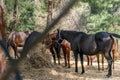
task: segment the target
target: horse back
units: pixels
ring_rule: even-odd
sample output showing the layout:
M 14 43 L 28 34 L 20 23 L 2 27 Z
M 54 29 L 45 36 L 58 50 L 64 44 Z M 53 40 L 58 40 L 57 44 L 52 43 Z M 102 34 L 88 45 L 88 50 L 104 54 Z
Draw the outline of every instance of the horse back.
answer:
M 14 42 L 18 45 L 22 45 L 20 46 L 24 45 L 24 43 L 26 39 L 28 36 L 23 32 L 20 32 L 16 33 L 14 40 Z
M 106 32 L 99 32 L 95 34 L 95 38 L 99 51 L 107 52 L 111 50 L 112 50 L 113 45 L 114 43 L 114 39 L 111 34 L 110 34 Z
M 93 35 L 89 35 L 83 36 L 81 37 L 79 43 L 78 42 L 79 46 L 78 47 L 80 48 L 79 51 L 82 52 L 87 55 L 88 54 L 95 53 L 97 50 L 97 45 L 95 41 L 95 35 L 91 34 Z
M 63 45 L 66 49 L 71 50 L 71 46 L 69 42 L 68 41 L 64 39 L 61 44 L 62 47 Z
M 25 41 L 27 38 L 29 34 L 25 31 L 26 32 L 18 32 L 14 31 L 10 33 L 8 40 L 8 45 L 13 44 L 17 46 L 23 46 L 25 42 Z

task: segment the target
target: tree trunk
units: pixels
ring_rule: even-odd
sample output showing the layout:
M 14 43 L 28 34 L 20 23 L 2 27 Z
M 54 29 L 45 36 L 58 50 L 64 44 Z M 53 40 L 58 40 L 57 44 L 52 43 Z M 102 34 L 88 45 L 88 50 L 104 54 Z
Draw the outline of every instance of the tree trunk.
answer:
M 7 17 L 5 9 L 4 1 L 2 0 L 0 0 L 0 30 L 2 37 L 2 38 L 6 44 L 7 36 L 6 32 L 7 33 L 6 29 L 7 31 L 7 22 L 6 24 L 7 20 Z
M 16 30 L 15 29 L 15 26 L 17 18 L 16 14 L 17 16 L 17 10 L 18 0 L 15 0 L 14 5 L 13 18 L 11 24 L 12 31 Z
M 53 4 L 53 0 L 48 0 L 48 12 L 47 21 L 47 25 L 49 25 L 51 23 L 52 19 L 52 14 Z

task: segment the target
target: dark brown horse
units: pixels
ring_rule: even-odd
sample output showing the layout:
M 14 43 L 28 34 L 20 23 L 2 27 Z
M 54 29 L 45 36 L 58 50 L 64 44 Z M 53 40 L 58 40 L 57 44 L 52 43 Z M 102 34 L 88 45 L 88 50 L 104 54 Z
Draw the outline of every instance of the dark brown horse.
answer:
M 14 55 L 15 59 L 19 57 L 18 52 L 18 47 L 23 47 L 25 42 L 25 41 L 31 32 L 29 31 L 23 31 L 25 32 L 20 31 L 18 32 L 14 31 L 12 32 L 11 32 L 8 38 L 7 44 L 7 48 L 12 47 L 14 51 Z
M 112 64 L 112 58 L 110 52 L 112 51 L 112 47 L 114 42 L 114 38 L 111 36 L 114 36 L 120 38 L 120 35 L 113 33 L 103 32 L 99 32 L 95 34 L 87 34 L 83 32 L 71 31 L 60 30 L 59 32 L 59 29 L 56 37 L 57 42 L 60 43 L 64 40 L 62 39 L 64 39 L 68 40 L 71 44 L 71 48 L 73 51 L 75 59 L 75 72 L 78 72 L 78 54 L 79 54 L 81 62 L 82 71 L 81 74 L 83 74 L 85 72 L 83 64 L 83 55 L 97 55 L 99 53 L 103 54 L 106 59 L 108 63 L 108 74 L 105 76 L 110 77 L 112 74 L 112 68 L 111 70 Z M 57 43 L 56 46 L 59 46 Z
M 51 53 L 52 53 L 53 59 L 55 64 L 56 64 L 56 60 L 55 55 L 57 55 L 58 60 L 58 64 L 60 64 L 60 52 L 61 48 L 62 48 L 64 56 L 65 63 L 65 67 L 71 68 L 70 67 L 70 55 L 71 47 L 70 43 L 66 40 L 63 40 L 61 44 L 60 43 L 60 47 L 59 50 L 55 50 L 57 49 L 59 49 L 55 47 L 56 39 L 56 33 L 51 33 L 53 34 L 48 34 L 45 39 L 44 42 L 46 46 L 46 48 L 49 48 Z
M 55 47 L 56 33 L 51 33 L 53 34 L 48 34 L 45 38 L 43 42 L 45 45 L 47 49 L 49 49 L 52 54 L 53 58 L 54 64 L 56 64 L 56 54 L 58 59 L 58 64 L 60 64 L 60 53 L 58 53 Z M 60 49 L 59 50 L 60 52 Z

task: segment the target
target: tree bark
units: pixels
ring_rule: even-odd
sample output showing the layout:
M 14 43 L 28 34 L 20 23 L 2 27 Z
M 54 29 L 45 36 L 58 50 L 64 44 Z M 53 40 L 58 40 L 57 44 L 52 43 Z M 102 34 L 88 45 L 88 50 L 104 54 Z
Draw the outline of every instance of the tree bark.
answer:
M 47 21 L 47 25 L 49 25 L 52 20 L 52 14 L 53 4 L 53 0 L 48 0 L 48 12 Z
M 2 36 L 3 41 L 4 39 L 4 41 L 6 45 L 7 37 L 7 17 L 5 8 L 4 1 L 2 0 L 0 0 L 0 32 Z
M 18 0 L 15 0 L 14 5 L 13 18 L 11 24 L 12 31 L 16 30 L 15 29 L 15 26 L 17 18 L 17 10 Z

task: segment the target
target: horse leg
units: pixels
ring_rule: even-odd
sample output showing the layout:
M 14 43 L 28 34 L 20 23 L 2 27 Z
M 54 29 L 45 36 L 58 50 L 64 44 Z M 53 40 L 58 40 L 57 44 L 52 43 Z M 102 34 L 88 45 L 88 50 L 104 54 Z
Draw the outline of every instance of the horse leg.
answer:
M 67 55 L 66 57 L 67 53 L 67 52 L 65 47 L 62 47 L 63 52 L 64 56 L 65 64 L 65 68 L 67 65 Z
M 67 60 L 66 57 L 67 59 L 66 54 L 64 51 L 64 56 L 65 64 L 65 68 L 67 65 Z
M 90 56 L 86 55 L 87 59 L 87 66 L 89 66 L 89 57 Z
M 67 65 L 67 57 L 66 53 L 64 53 L 64 57 L 65 63 L 65 68 Z
M 12 46 L 14 50 L 14 56 L 16 60 L 19 56 L 17 54 L 17 48 L 14 44 L 14 46 Z
M 17 53 L 17 47 L 15 47 L 15 59 L 17 59 L 18 58 Z
M 75 72 L 78 72 L 78 52 L 76 51 L 72 51 L 74 52 L 75 64 Z
M 81 74 L 85 73 L 84 67 L 83 64 L 83 54 L 79 54 L 81 62 L 82 70 Z
M 70 68 L 70 50 L 68 50 L 67 55 L 68 64 L 68 68 Z
M 60 51 L 61 49 L 59 45 L 59 48 L 54 47 L 57 55 L 58 61 L 59 66 L 60 64 Z
M 99 54 L 96 55 L 97 57 L 98 69 L 100 72 L 100 65 L 99 58 Z
M 105 76 L 110 77 L 112 74 L 112 67 L 111 69 L 112 65 L 112 58 L 110 52 L 108 53 L 107 51 L 105 54 L 105 57 L 108 63 L 108 74 Z
M 116 54 L 114 49 L 113 51 L 112 49 L 113 61 L 113 70 L 114 68 L 114 67 L 115 55 Z
M 100 54 L 102 55 L 102 70 L 104 70 L 104 54 Z
M 93 60 L 91 56 L 90 57 L 91 65 L 92 67 L 92 60 Z
M 50 47 L 50 51 L 52 54 L 54 62 L 55 65 L 56 63 L 55 52 L 54 53 L 53 47 Z

